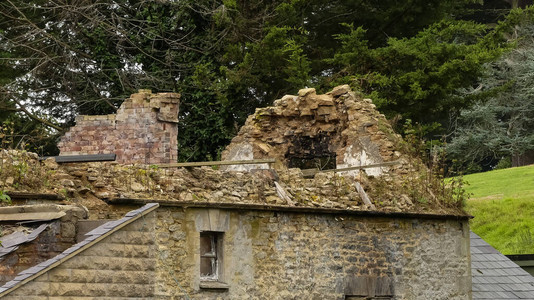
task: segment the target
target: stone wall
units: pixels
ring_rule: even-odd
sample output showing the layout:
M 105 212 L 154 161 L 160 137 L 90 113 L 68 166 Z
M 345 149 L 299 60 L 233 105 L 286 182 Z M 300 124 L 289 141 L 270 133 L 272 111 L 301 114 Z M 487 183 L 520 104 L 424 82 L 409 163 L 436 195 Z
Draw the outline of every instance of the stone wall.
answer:
M 24 212 L 36 214 L 39 213 L 46 214 L 47 211 L 62 211 L 66 214 L 58 220 L 46 221 L 43 223 L 48 223 L 48 227 L 42 232 L 32 241 L 20 244 L 16 250 L 4 256 L 0 260 L 0 285 L 12 280 L 18 273 L 53 257 L 59 254 L 76 243 L 76 224 L 81 219 L 87 218 L 87 211 L 79 207 L 71 206 L 41 205 L 30 206 L 8 207 L 0 208 L 0 214 L 5 215 L 11 213 L 15 214 Z M 15 231 L 31 231 L 43 222 L 34 222 L 33 225 L 15 225 L 19 222 L 24 221 L 18 218 L 18 220 L 9 222 L 5 221 L 0 223 L 0 227 L 3 236 Z
M 410 174 L 391 172 L 378 177 L 366 176 L 364 172 L 359 177 L 344 176 L 339 173 L 318 173 L 312 178 L 303 177 L 301 170 L 296 168 L 281 168 L 277 170 L 235 171 L 215 170 L 209 167 L 195 168 L 162 168 L 146 165 L 124 165 L 113 162 L 104 162 L 57 164 L 52 158 L 39 162 L 36 154 L 11 151 L 0 151 L 0 159 L 5 155 L 0 166 L 0 181 L 5 183 L 3 189 L 8 192 L 15 191 L 38 193 L 54 193 L 64 197 L 64 203 L 76 203 L 87 207 L 91 212 L 90 218 L 95 219 L 118 218 L 125 212 L 107 204 L 119 200 L 121 204 L 127 204 L 129 199 L 141 199 L 159 201 L 184 202 L 201 202 L 334 208 L 364 211 L 370 208 L 362 202 L 354 184 L 355 180 L 359 181 L 369 196 L 377 211 L 428 213 L 452 215 L 467 215 L 460 206 L 462 201 L 457 201 L 451 196 L 452 189 L 446 186 L 444 191 L 435 188 L 443 187 L 440 180 L 434 181 L 440 185 L 431 185 L 425 172 L 414 172 Z M 273 181 L 278 182 L 292 199 L 292 204 L 279 196 Z M 19 171 L 24 167 L 24 175 Z
M 155 292 L 155 299 L 184 299 L 186 293 L 190 299 L 343 299 L 347 295 L 362 296 L 384 295 L 391 293 L 394 299 L 470 299 L 471 282 L 469 252 L 469 233 L 467 221 L 378 218 L 360 216 L 274 212 L 263 212 L 205 209 L 159 208 L 157 221 L 158 269 L 157 286 Z M 200 288 L 199 264 L 199 231 L 223 231 L 223 272 L 221 280 L 228 285 L 228 289 L 210 289 Z M 381 290 L 376 288 L 381 283 Z
M 92 299 L 148 299 L 153 298 L 155 287 L 156 258 L 158 253 L 156 252 L 154 233 L 155 224 L 154 211 L 105 238 L 101 241 L 51 270 L 15 290 L 3 298 L 12 300 L 55 299 L 78 299 L 86 297 Z
M 119 163 L 141 163 L 152 164 L 177 162 L 177 147 L 179 94 L 169 93 L 152 94 L 149 90 L 140 90 L 138 94 L 133 94 L 130 98 L 125 100 L 116 114 L 91 116 L 81 115 L 76 118 L 76 126 L 72 127 L 62 138 L 58 145 L 62 155 L 101 154 L 108 154 L 115 153 Z
M 4 299 L 15 300 L 82 298 L 131 299 L 332 299 L 344 300 L 346 296 L 370 297 L 377 296 L 388 296 L 392 299 L 428 299 L 439 300 L 470 299 L 471 276 L 470 271 L 468 220 L 444 219 L 391 218 L 361 215 L 267 211 L 173 207 L 161 207 L 106 237 L 94 245 L 8 294 Z M 200 281 L 200 233 L 205 231 L 217 232 L 222 239 L 221 246 L 219 282 Z

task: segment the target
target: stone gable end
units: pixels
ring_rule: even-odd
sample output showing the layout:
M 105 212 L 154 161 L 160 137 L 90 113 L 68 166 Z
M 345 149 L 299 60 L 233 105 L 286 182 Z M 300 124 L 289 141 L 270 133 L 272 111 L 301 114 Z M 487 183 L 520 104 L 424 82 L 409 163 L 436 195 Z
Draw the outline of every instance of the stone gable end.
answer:
M 325 169 L 344 168 L 396 161 L 402 158 L 398 145 L 399 136 L 394 133 L 385 116 L 379 113 L 370 99 L 363 99 L 352 91 L 348 85 L 342 85 L 325 94 L 317 94 L 315 89 L 311 88 L 300 90 L 298 95 L 287 95 L 275 101 L 273 106 L 256 109 L 255 113 L 249 117 L 239 133 L 222 154 L 223 160 L 237 160 L 271 158 L 276 158 L 290 168 L 312 168 Z M 390 171 L 395 172 L 405 167 L 376 167 L 365 170 L 369 175 L 378 176 Z M 226 167 L 229 170 L 248 170 L 266 166 L 247 165 Z
M 70 299 L 74 297 L 117 298 L 142 299 L 152 298 L 154 294 L 157 255 L 154 236 L 155 220 L 155 212 L 151 212 L 108 236 L 96 244 L 78 254 L 8 294 L 3 299 L 14 300 L 22 299 L 26 300 L 35 299 Z

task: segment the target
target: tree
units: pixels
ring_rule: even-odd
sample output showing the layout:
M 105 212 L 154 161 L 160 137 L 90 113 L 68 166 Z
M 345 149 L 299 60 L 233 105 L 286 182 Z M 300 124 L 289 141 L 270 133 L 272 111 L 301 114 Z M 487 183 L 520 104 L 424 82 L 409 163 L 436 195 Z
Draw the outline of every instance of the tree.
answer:
M 287 93 L 294 93 L 305 85 L 311 85 L 325 91 L 338 84 L 351 83 L 354 88 L 373 98 L 377 105 L 391 117 L 401 115 L 424 125 L 447 121 L 448 110 L 469 106 L 464 99 L 455 95 L 456 89 L 474 84 L 481 74 L 481 64 L 494 59 L 502 53 L 501 45 L 496 37 L 486 26 L 468 22 L 449 20 L 453 10 L 469 2 L 443 1 L 428 10 L 420 10 L 430 4 L 417 1 L 409 1 L 400 6 L 394 1 L 387 1 L 374 5 L 361 1 L 315 1 L 290 1 L 276 6 L 275 15 L 265 28 L 265 35 L 258 41 L 243 43 L 232 43 L 225 49 L 223 77 L 229 81 L 224 92 L 233 103 L 247 103 L 250 108 L 261 106 Z M 251 110 L 246 114 L 241 114 L 240 123 Z
M 3 64 L 9 71 L 1 74 L 2 96 L 0 104 L 5 112 L 18 112 L 38 123 L 61 130 L 60 126 L 70 126 L 76 114 L 102 114 L 114 112 L 123 99 L 140 88 L 150 88 L 156 91 L 180 91 L 185 94 L 183 98 L 185 108 L 189 103 L 190 83 L 182 79 L 192 76 L 199 61 L 210 61 L 214 59 L 212 53 L 220 48 L 220 39 L 212 28 L 213 7 L 218 4 L 214 1 L 204 1 L 198 5 L 196 1 L 164 2 L 151 2 L 130 0 L 118 1 L 60 1 L 38 0 L 30 1 L 8 0 L 0 3 L 0 38 L 2 45 Z M 182 118 L 197 117 L 194 110 L 188 113 L 186 108 Z M 14 114 L 6 114 L 0 121 L 5 121 Z M 201 108 L 205 106 L 201 103 L 194 103 Z M 40 115 L 39 111 L 46 112 L 46 116 Z
M 390 38 L 386 46 L 370 49 L 363 37 L 365 30 L 361 28 L 354 29 L 349 25 L 350 33 L 337 35 L 342 42 L 342 47 L 331 61 L 340 69 L 334 77 L 334 82 L 348 82 L 372 98 L 381 111 L 391 116 L 399 114 L 403 117 L 422 124 L 431 124 L 435 122 L 445 124 L 449 111 L 458 110 L 469 105 L 466 99 L 455 95 L 457 88 L 468 87 L 475 83 L 482 74 L 481 64 L 493 60 L 502 53 L 503 47 L 488 42 L 494 37 L 489 37 L 485 26 L 470 22 L 445 20 L 429 27 L 413 37 L 400 39 Z
M 480 62 L 488 61 L 497 55 L 501 46 L 484 40 L 489 30 L 471 23 L 446 21 L 460 7 L 472 1 L 434 1 L 412 0 L 401 2 L 389 0 L 372 3 L 360 0 L 327 1 L 323 0 L 251 0 L 247 1 L 221 0 L 148 1 L 140 0 L 30 0 L 8 0 L 0 2 L 0 33 L 2 62 L 13 72 L 2 74 L 9 82 L 0 82 L 4 92 L 0 105 L 48 127 L 64 128 L 71 125 L 76 114 L 111 114 L 128 95 L 140 88 L 149 88 L 155 91 L 175 91 L 182 94 L 179 136 L 181 160 L 215 159 L 250 113 L 287 93 L 294 93 L 305 86 L 314 85 L 325 91 L 335 84 L 347 81 L 376 99 L 378 105 L 391 115 L 400 114 L 417 122 L 430 123 L 429 114 L 436 114 L 441 121 L 448 108 L 464 103 L 451 94 L 456 88 L 465 86 L 478 76 Z M 353 24 L 352 30 L 342 24 Z
M 511 158 L 514 166 L 533 163 L 532 151 L 534 151 L 534 67 L 534 22 L 532 8 L 525 11 L 515 11 L 509 19 L 514 20 L 515 26 L 506 26 L 511 29 L 510 43 L 515 43 L 517 47 L 497 61 L 485 65 L 485 75 L 476 88 L 467 89 L 463 92 L 473 98 L 479 98 L 472 107 L 461 112 L 458 117 L 454 137 L 448 147 L 451 156 L 465 164 L 475 164 L 488 159 L 498 160 L 504 158 Z

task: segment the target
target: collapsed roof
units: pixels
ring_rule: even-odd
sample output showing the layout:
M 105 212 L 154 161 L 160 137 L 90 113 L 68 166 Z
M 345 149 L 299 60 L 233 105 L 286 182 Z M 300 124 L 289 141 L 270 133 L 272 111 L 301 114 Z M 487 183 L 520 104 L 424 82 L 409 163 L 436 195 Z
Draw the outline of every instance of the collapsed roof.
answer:
M 237 136 L 222 154 L 223 160 L 245 160 L 265 158 L 274 158 L 278 161 L 272 166 L 264 164 L 224 167 L 216 170 L 210 167 L 192 168 L 169 167 L 164 165 L 120 164 L 113 162 L 74 163 L 57 165 L 51 158 L 40 163 L 35 154 L 6 151 L 0 152 L 3 168 L 0 177 L 6 183 L 5 190 L 60 194 L 90 208 L 99 206 L 105 210 L 107 206 L 101 200 L 113 203 L 137 200 L 185 203 L 249 204 L 288 207 L 327 208 L 344 210 L 407 213 L 421 213 L 466 216 L 461 209 L 461 198 L 454 198 L 454 187 L 445 187 L 440 177 L 435 177 L 414 154 L 400 136 L 396 134 L 384 116 L 377 111 L 371 100 L 361 98 L 346 85 L 335 88 L 329 93 L 318 95 L 314 89 L 301 90 L 297 96 L 286 96 L 274 102 L 274 106 L 257 109 L 255 114 L 249 117 Z M 19 173 L 21 163 L 27 166 L 24 176 Z

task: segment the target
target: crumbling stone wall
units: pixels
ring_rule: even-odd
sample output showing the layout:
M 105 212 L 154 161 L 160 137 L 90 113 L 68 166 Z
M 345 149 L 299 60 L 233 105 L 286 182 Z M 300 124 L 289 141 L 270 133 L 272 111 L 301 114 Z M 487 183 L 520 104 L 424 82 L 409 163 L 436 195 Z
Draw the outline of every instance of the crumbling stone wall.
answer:
M 87 249 L 53 269 L 45 273 L 4 297 L 3 299 L 15 300 L 24 299 L 71 299 L 75 298 L 110 299 L 152 299 L 156 285 L 155 278 L 156 257 L 155 244 L 155 220 L 153 212 L 113 233 L 95 245 Z
M 5 154 L 0 173 L 0 182 L 4 182 L 3 190 L 9 191 L 20 191 L 38 193 L 54 193 L 65 197 L 64 203 L 78 203 L 88 208 L 92 219 L 118 218 L 126 211 L 117 205 L 108 205 L 105 201 L 125 199 L 121 204 L 127 204 L 129 199 L 147 199 L 182 202 L 241 203 L 249 204 L 333 208 L 365 211 L 370 209 L 362 201 L 354 185 L 354 177 L 346 177 L 337 173 L 318 173 L 312 178 L 303 177 L 301 170 L 296 168 L 273 170 L 256 170 L 251 172 L 215 170 L 209 167 L 195 168 L 161 168 L 145 165 L 124 165 L 113 162 L 102 162 L 57 164 L 52 158 L 39 162 L 35 154 L 12 151 L 8 153 L 0 151 L 0 158 Z M 391 169 L 387 175 L 373 178 L 364 174 L 357 178 L 379 211 L 429 213 L 455 215 L 466 215 L 460 206 L 450 198 L 449 194 L 436 191 L 432 195 L 424 173 L 394 173 L 400 169 Z M 273 181 L 278 182 L 292 198 L 292 204 L 279 196 Z M 20 166 L 25 166 L 26 174 L 19 174 Z M 36 179 L 44 184 L 35 184 Z M 419 188 L 422 193 L 415 193 Z M 23 183 L 32 178 L 28 184 Z
M 273 107 L 259 108 L 250 116 L 238 134 L 222 154 L 223 160 L 240 160 L 244 159 L 277 158 L 290 168 L 294 159 L 302 159 L 323 158 L 318 164 L 326 164 L 328 159 L 334 159 L 337 168 L 376 164 L 398 160 L 402 158 L 399 145 L 400 137 L 394 133 L 385 116 L 379 113 L 370 99 L 362 99 L 352 91 L 348 85 L 335 87 L 330 93 L 317 95 L 314 88 L 300 90 L 298 95 L 287 95 L 275 101 Z M 380 167 L 365 169 L 368 175 L 378 176 L 386 172 L 407 172 L 406 162 L 403 158 L 404 164 L 392 167 Z M 241 170 L 266 167 L 254 165 L 227 167 L 227 169 Z M 316 165 L 321 170 L 325 165 Z M 355 170 L 349 174 L 357 174 Z
M 48 223 L 48 227 L 34 240 L 26 243 L 20 244 L 16 250 L 4 256 L 0 260 L 0 286 L 11 280 L 20 272 L 23 271 L 59 254 L 76 243 L 76 225 L 79 220 L 87 218 L 87 211 L 79 207 L 68 205 L 63 206 L 55 205 L 37 205 L 33 206 L 20 206 L 0 208 L 0 214 L 15 214 L 24 212 L 29 213 L 41 213 L 62 211 L 66 214 L 59 219 L 50 221 L 45 221 L 42 223 Z M 25 231 L 24 225 L 15 225 L 22 220 L 7 222 L 0 222 L 0 228 L 4 236 L 14 231 Z M 32 227 L 36 228 L 42 222 L 34 222 Z
M 58 145 L 62 155 L 99 154 L 107 154 L 116 153 L 117 161 L 121 163 L 141 163 L 152 164 L 177 162 L 177 147 L 179 94 L 171 93 L 163 93 L 153 94 L 148 90 L 141 90 L 124 101 L 116 114 L 91 116 L 81 115 L 76 118 L 76 126 L 72 127 L 62 138 Z
M 391 293 L 394 299 L 428 299 L 439 300 L 470 299 L 471 282 L 469 252 L 469 232 L 467 220 L 439 220 L 408 218 L 378 218 L 359 216 L 304 213 L 219 210 L 215 209 L 160 208 L 157 217 L 158 273 L 158 286 L 155 292 L 156 299 L 184 299 L 186 294 L 192 299 L 342 299 L 349 295 L 362 297 Z M 220 290 L 200 288 L 199 265 L 199 231 L 210 230 L 223 231 L 223 268 L 222 281 L 228 285 L 227 289 Z M 382 282 L 381 292 L 372 285 L 377 282 Z M 362 287 L 362 282 L 368 282 L 369 286 Z M 360 287 L 354 286 L 353 282 L 359 283 Z

